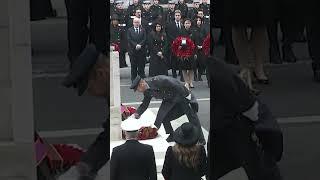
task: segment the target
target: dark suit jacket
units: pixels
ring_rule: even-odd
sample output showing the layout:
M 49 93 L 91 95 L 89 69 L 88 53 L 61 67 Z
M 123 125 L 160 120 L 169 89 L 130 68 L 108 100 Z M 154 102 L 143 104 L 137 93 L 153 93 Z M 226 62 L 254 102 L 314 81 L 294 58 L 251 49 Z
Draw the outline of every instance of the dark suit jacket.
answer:
M 168 40 L 169 43 L 171 44 L 174 39 L 180 35 L 181 35 L 183 28 L 183 24 L 182 22 L 180 23 L 181 27 L 181 29 L 177 28 L 175 21 L 174 21 L 170 23 L 169 23 L 166 28 L 166 32 Z
M 135 140 L 129 140 L 125 143 L 113 149 L 110 164 L 110 179 L 113 180 L 157 180 L 157 175 L 156 168 L 155 157 L 153 149 L 150 145 L 146 145 L 142 144 Z
M 132 28 L 129 28 L 127 33 L 128 47 L 128 51 L 129 55 L 137 54 L 142 55 L 144 55 L 146 52 L 146 46 L 145 48 L 147 41 L 147 35 L 145 29 L 140 27 L 140 32 L 138 35 L 135 31 L 134 27 L 130 27 Z M 136 45 L 139 44 L 142 46 L 140 50 L 136 50 Z
M 180 81 L 174 78 L 167 76 L 163 75 L 159 75 L 146 80 L 150 88 L 144 92 L 144 98 L 142 103 L 137 110 L 137 112 L 139 115 L 143 114 L 148 107 L 152 98 L 153 97 L 157 99 L 162 99 L 165 101 L 169 101 L 176 102 L 180 99 L 183 98 L 183 99 L 188 96 L 190 92 L 189 91 Z
M 200 162 L 197 170 L 192 169 L 182 165 L 176 157 L 171 146 L 167 148 L 167 150 L 162 172 L 163 175 L 166 180 L 200 180 L 201 177 L 207 174 L 208 170 L 208 163 L 207 156 L 205 150 L 203 146 L 201 146 L 200 157 Z

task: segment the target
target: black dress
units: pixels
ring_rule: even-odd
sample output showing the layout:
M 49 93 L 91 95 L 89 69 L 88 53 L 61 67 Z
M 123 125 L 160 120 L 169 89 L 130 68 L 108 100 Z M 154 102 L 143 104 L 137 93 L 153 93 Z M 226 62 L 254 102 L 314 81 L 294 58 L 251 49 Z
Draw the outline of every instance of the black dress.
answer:
M 184 59 L 178 58 L 178 65 L 179 69 L 184 70 L 194 70 L 196 67 L 196 63 L 194 57 L 195 56 L 191 56 L 191 57 Z M 189 36 L 192 41 L 194 42 L 193 31 L 191 28 L 189 30 L 183 29 L 181 35 L 184 36 Z
M 165 160 L 162 171 L 162 174 L 165 180 L 200 180 L 202 176 L 206 176 L 208 169 L 208 165 L 207 156 L 205 150 L 203 146 L 201 146 L 200 160 L 199 167 L 195 170 L 187 167 L 181 164 L 177 158 L 175 156 L 172 148 L 170 145 L 167 150 L 165 158 Z
M 195 60 L 196 66 L 196 67 L 200 69 L 202 74 L 206 67 L 206 64 L 204 54 L 202 49 L 198 49 L 197 46 L 202 46 L 202 44 L 207 34 L 206 33 L 203 26 L 202 25 L 199 27 L 194 27 L 193 30 L 193 36 L 192 34 L 196 47 L 196 51 L 197 59 Z
M 148 44 L 150 53 L 150 57 L 149 76 L 151 77 L 159 75 L 168 75 L 168 68 L 166 62 L 167 62 L 166 53 L 164 52 L 166 43 L 166 34 L 161 32 L 159 33 L 152 31 L 148 39 Z M 162 58 L 156 54 L 159 52 L 162 52 L 164 57 L 165 58 Z

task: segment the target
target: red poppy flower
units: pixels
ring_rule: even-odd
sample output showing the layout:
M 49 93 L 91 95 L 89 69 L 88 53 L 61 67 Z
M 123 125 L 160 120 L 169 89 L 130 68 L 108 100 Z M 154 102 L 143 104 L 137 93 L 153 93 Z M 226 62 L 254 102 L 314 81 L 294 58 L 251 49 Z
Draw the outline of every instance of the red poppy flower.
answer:
M 191 37 L 185 36 L 179 36 L 172 42 L 171 46 L 173 54 L 178 57 L 184 59 L 184 58 L 188 58 L 193 56 L 195 52 L 195 46 L 194 42 L 189 38 Z M 184 39 L 186 40 L 186 44 L 185 47 L 180 49 L 181 44 Z

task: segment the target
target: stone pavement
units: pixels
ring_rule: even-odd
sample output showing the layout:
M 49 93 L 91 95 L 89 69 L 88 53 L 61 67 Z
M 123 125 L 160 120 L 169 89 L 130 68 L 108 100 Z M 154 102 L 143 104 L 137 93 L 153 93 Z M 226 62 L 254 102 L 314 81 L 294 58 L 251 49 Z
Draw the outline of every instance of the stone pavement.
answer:
M 162 125 L 158 131 L 159 135 L 157 138 L 150 140 L 146 140 L 140 141 L 141 143 L 151 145 L 153 146 L 155 154 L 157 168 L 158 178 L 160 180 L 164 179 L 163 178 L 161 174 L 162 167 L 164 162 L 165 154 L 168 147 L 174 145 L 174 143 L 169 143 L 165 140 L 168 136 L 165 132 L 165 131 Z M 183 123 L 188 121 L 187 117 L 185 115 L 176 120 L 171 122 L 174 130 L 183 124 Z M 147 117 L 154 122 L 157 113 L 159 108 L 150 108 L 144 113 L 148 113 L 152 112 L 154 114 Z M 120 141 L 115 141 L 110 143 L 110 152 L 112 152 L 112 149 L 117 146 L 124 143 L 126 141 L 122 140 Z M 208 132 L 203 128 L 202 127 L 206 141 L 207 141 L 208 136 Z M 140 118 L 143 119 L 143 117 Z

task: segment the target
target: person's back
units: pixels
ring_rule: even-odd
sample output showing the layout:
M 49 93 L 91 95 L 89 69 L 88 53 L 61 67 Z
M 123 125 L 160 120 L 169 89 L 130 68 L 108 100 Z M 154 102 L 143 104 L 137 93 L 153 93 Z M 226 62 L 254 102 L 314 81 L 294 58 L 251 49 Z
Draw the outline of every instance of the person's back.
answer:
M 198 180 L 202 177 L 207 175 L 208 169 L 208 164 L 206 152 L 204 146 L 196 144 L 199 138 L 200 132 L 197 127 L 190 123 L 183 123 L 180 127 L 176 129 L 173 135 L 173 138 L 176 144 L 172 147 L 168 147 L 166 154 L 162 172 L 164 179 L 169 180 Z
M 136 140 L 127 140 L 126 143 L 115 148 L 114 149 L 111 158 L 111 176 L 110 176 L 112 180 L 143 180 L 145 179 L 156 180 L 156 169 L 154 152 L 152 147 L 148 145 L 141 144 Z
M 199 146 L 200 150 L 200 154 L 199 156 L 200 160 L 198 165 L 196 169 L 192 168 L 193 167 L 188 167 L 180 162 L 172 147 L 170 146 L 167 150 L 166 159 L 170 159 L 167 164 L 164 165 L 163 176 L 170 178 L 165 180 L 174 180 L 178 179 L 189 180 L 198 180 L 202 177 L 206 175 L 207 168 L 206 159 L 206 154 L 205 150 L 203 146 Z M 165 166 L 169 166 L 170 167 L 165 167 Z

